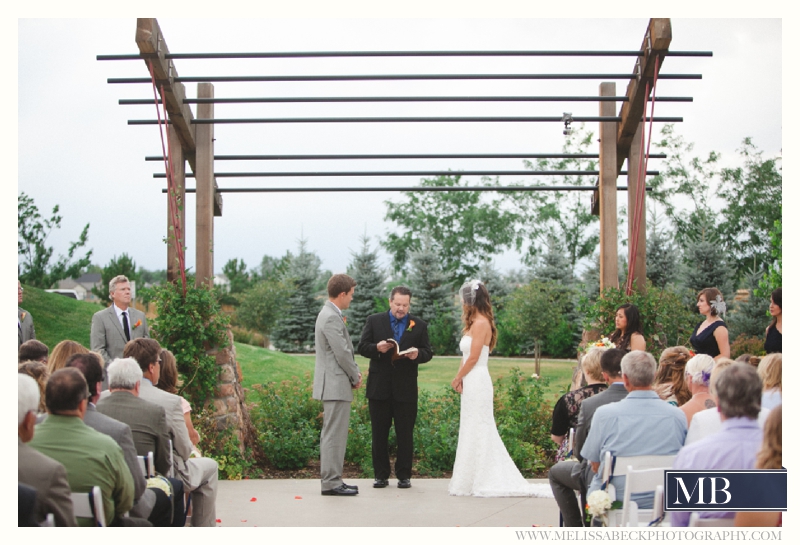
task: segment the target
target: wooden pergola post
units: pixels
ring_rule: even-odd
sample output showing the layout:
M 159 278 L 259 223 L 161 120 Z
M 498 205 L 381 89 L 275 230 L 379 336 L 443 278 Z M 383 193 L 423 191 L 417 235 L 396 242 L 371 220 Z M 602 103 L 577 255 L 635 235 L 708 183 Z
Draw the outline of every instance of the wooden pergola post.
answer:
M 213 225 L 215 192 L 214 163 L 214 123 L 209 123 L 196 126 L 196 156 L 195 160 L 196 198 L 196 283 L 198 287 L 204 284 L 213 286 L 214 271 L 213 266 Z M 214 119 L 214 103 L 202 103 L 197 105 L 197 119 Z M 213 83 L 198 83 L 197 98 L 214 98 L 214 93 Z
M 600 292 L 609 287 L 618 287 L 617 212 L 616 186 L 617 174 L 617 123 L 612 121 L 600 122 L 599 181 L 600 250 Z M 615 104 L 611 102 L 600 102 L 599 115 L 605 117 L 615 117 Z M 616 85 L 612 82 L 605 82 L 600 84 L 600 96 L 616 96 Z
M 638 244 L 634 249 L 635 232 L 637 227 L 634 223 L 634 213 L 636 209 L 636 203 L 640 193 L 639 168 L 640 162 L 643 152 L 641 144 L 641 135 L 644 123 L 640 123 L 631 142 L 628 164 L 628 231 L 629 253 L 629 265 L 634 262 L 633 271 L 636 291 L 642 294 L 646 293 L 646 208 L 643 203 L 641 214 L 641 221 L 638 225 Z M 642 173 L 641 191 L 645 193 L 641 198 L 646 199 L 646 192 L 644 192 L 644 180 L 646 176 Z
M 181 277 L 180 263 L 184 262 L 185 234 L 185 160 L 179 136 L 174 125 L 169 125 L 169 143 L 171 156 L 172 178 L 175 187 L 173 196 L 168 196 L 167 279 L 170 283 Z M 177 217 L 170 209 L 169 200 L 174 197 L 177 204 Z

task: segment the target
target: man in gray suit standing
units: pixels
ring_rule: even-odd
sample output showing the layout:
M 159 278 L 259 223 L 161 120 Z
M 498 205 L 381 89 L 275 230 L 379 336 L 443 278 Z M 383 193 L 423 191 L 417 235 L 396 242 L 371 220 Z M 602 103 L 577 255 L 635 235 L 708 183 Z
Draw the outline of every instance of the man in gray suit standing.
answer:
M 325 303 L 317 318 L 315 328 L 315 367 L 312 398 L 323 401 L 324 409 L 320 445 L 322 495 L 351 496 L 358 494 L 358 487 L 345 484 L 342 480 L 343 466 L 349 428 L 350 406 L 353 399 L 353 390 L 361 386 L 362 376 L 354 359 L 353 347 L 342 312 L 350 306 L 356 284 L 354 279 L 345 274 L 335 274 L 329 280 L 327 286 L 329 301 Z
M 149 338 L 149 332 L 146 317 L 144 313 L 131 307 L 131 287 L 128 278 L 123 275 L 118 275 L 109 282 L 109 296 L 112 301 L 111 306 L 94 314 L 92 320 L 90 338 L 91 350 L 100 353 L 106 366 L 114 359 L 123 357 L 124 348 L 128 341 L 138 338 Z M 103 384 L 103 388 L 107 388 L 107 379 Z
M 584 519 L 580 505 L 585 505 L 585 501 L 578 502 L 574 491 L 579 491 L 584 501 L 588 486 L 594 475 L 590 463 L 581 457 L 580 453 L 589 431 L 594 414 L 598 407 L 620 401 L 626 397 L 628 392 L 623 383 L 621 368 L 621 361 L 625 354 L 625 350 L 609 349 L 604 352 L 601 358 L 602 375 L 609 387 L 604 391 L 582 401 L 580 407 L 577 426 L 575 432 L 573 447 L 577 460 L 567 460 L 556 463 L 549 471 L 549 481 L 563 518 L 564 527 L 582 527 Z
M 35 338 L 35 331 L 32 317 L 29 312 L 26 311 L 18 306 L 18 349 L 24 342 Z M 22 304 L 23 298 L 23 289 L 20 282 L 18 280 L 18 305 Z

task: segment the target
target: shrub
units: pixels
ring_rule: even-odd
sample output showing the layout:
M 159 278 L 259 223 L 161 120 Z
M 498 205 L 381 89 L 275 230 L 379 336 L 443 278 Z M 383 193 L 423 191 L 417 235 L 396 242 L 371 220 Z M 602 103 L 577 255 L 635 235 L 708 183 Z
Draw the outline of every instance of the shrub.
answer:
M 225 348 L 228 343 L 227 329 L 230 318 L 223 313 L 212 290 L 206 286 L 196 287 L 189 285 L 182 287 L 178 282 L 168 283 L 152 288 L 152 293 L 157 309 L 157 317 L 153 319 L 151 326 L 154 336 L 164 348 L 171 350 L 175 356 L 179 372 L 185 377 L 182 389 L 188 396 L 194 405 L 199 407 L 212 398 L 217 384 L 219 369 L 214 356 L 209 355 L 208 351 L 215 348 Z M 191 284 L 194 280 L 187 277 L 187 284 Z
M 235 326 L 231 328 L 235 342 L 261 347 L 265 347 L 265 338 L 261 333 L 248 329 Z
M 732 359 L 735 359 L 743 354 L 750 354 L 756 356 L 762 356 L 766 354 L 764 347 L 764 339 L 756 337 L 748 336 L 745 334 L 741 334 L 731 343 L 730 350 Z
M 295 469 L 305 467 L 310 459 L 319 455 L 319 436 L 322 420 L 322 406 L 320 402 L 312 399 L 312 383 L 310 374 L 306 373 L 304 381 L 297 378 L 263 386 L 257 384 L 253 388 L 254 406 L 251 412 L 251 419 L 257 431 L 257 439 L 267 459 L 278 469 Z
M 217 461 L 219 468 L 219 478 L 227 480 L 240 480 L 245 476 L 259 476 L 260 473 L 256 467 L 253 452 L 248 447 L 243 454 L 240 450 L 238 439 L 230 427 L 221 428 L 217 426 L 212 410 L 207 408 L 192 415 L 192 421 L 201 438 L 199 446 L 202 450 L 203 456 L 209 457 Z
M 445 472 L 452 471 L 455 460 L 459 428 L 460 396 L 451 387 L 444 387 L 435 393 L 420 391 L 418 402 L 418 416 L 414 433 L 416 468 L 419 474 L 439 477 Z

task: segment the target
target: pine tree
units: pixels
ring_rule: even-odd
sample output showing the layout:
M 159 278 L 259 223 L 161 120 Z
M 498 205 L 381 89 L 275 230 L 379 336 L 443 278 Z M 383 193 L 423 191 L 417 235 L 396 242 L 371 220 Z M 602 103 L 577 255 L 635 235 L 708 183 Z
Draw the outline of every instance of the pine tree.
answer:
M 456 309 L 449 279 L 442 269 L 441 260 L 432 245 L 430 240 L 427 236 L 422 242 L 421 250 L 410 253 L 409 287 L 412 291 L 412 312 L 427 322 L 429 337 L 434 354 L 455 354 L 456 336 L 458 325 L 455 315 Z
M 358 344 L 364 325 L 368 316 L 377 312 L 379 303 L 387 297 L 385 286 L 385 273 L 378 265 L 377 252 L 369 248 L 369 238 L 365 235 L 361 238 L 362 248 L 358 253 L 352 252 L 353 259 L 348 268 L 348 274 L 353 277 L 357 284 L 354 296 L 349 308 L 344 313 L 347 317 L 347 327 L 354 345 Z
M 689 242 L 684 252 L 685 260 L 685 269 L 684 273 L 685 281 L 685 286 L 695 294 L 704 288 L 715 287 L 723 293 L 723 297 L 727 300 L 732 290 L 731 274 L 728 265 L 725 251 L 718 242 L 703 239 Z
M 286 352 L 303 352 L 314 345 L 314 340 L 316 318 L 322 304 L 323 294 L 317 293 L 314 288 L 320 274 L 321 260 L 316 254 L 307 250 L 306 245 L 306 240 L 301 238 L 299 242 L 298 254 L 290 256 L 285 278 L 288 284 L 293 287 L 292 294 L 288 297 L 286 311 L 283 317 L 276 326 L 274 332 L 274 343 L 277 349 Z
M 646 273 L 647 277 L 655 287 L 663 288 L 668 284 L 675 281 L 678 275 L 679 269 L 679 250 L 670 238 L 663 231 L 654 227 L 647 237 L 646 260 Z
M 745 276 L 745 285 L 748 292 L 748 300 L 736 301 L 733 305 L 733 311 L 728 313 L 726 321 L 729 331 L 729 337 L 732 343 L 739 335 L 744 334 L 750 337 L 762 337 L 765 333 L 765 329 L 769 322 L 768 313 L 770 298 L 758 297 L 755 292 L 763 275 L 763 271 L 751 270 Z

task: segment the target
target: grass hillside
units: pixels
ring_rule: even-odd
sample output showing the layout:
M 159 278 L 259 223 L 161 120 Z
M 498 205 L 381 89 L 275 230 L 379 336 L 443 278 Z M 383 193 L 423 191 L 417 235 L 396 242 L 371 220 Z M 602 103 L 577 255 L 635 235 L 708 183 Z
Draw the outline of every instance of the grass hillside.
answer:
M 51 351 L 58 342 L 67 339 L 76 341 L 89 349 L 90 343 L 91 320 L 94 313 L 105 308 L 98 304 L 76 300 L 65 296 L 46 292 L 40 289 L 24 285 L 24 298 L 21 307 L 32 315 L 37 339 L 46 344 Z
M 247 388 L 255 384 L 263 384 L 291 379 L 294 376 L 303 377 L 305 373 L 314 374 L 314 355 L 290 355 L 244 344 L 236 343 L 235 347 L 238 361 L 242 370 L 243 386 Z M 460 357 L 434 357 L 433 360 L 419 367 L 419 387 L 432 392 L 450 384 L 460 363 Z M 572 370 L 577 363 L 572 361 L 542 360 L 541 367 L 542 375 L 550 379 L 549 392 L 555 395 L 563 392 L 571 380 Z M 508 376 L 512 368 L 519 367 L 526 376 L 534 374 L 535 362 L 530 359 L 492 358 L 490 362 L 490 374 L 494 380 L 501 376 Z M 369 368 L 369 360 L 356 355 L 356 361 L 364 374 Z

